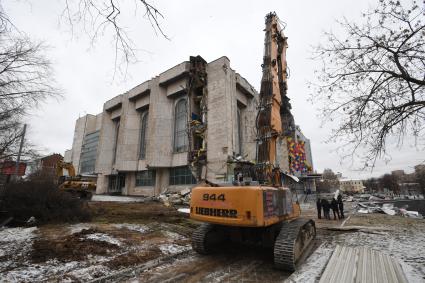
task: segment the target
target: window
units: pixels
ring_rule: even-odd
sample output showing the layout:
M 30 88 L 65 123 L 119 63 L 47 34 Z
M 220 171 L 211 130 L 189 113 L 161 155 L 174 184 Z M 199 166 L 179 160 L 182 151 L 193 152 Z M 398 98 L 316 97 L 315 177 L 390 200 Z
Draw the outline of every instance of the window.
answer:
M 188 138 L 186 131 L 187 123 L 187 107 L 186 100 L 182 99 L 177 102 L 177 103 L 175 107 L 175 116 L 174 139 L 174 151 L 177 152 L 182 152 L 187 150 Z
M 169 185 L 179 185 L 192 184 L 196 184 L 196 180 L 193 176 L 191 171 L 188 166 L 181 166 L 183 167 L 178 167 L 170 168 L 170 174 Z
M 141 117 L 140 126 L 140 135 L 139 154 L 139 159 L 145 159 L 146 157 L 146 139 L 147 131 L 148 117 L 148 113 L 147 111 L 143 113 L 142 113 Z
M 155 177 L 156 175 L 154 170 L 145 170 L 136 173 L 136 186 L 154 186 L 155 184 Z
M 240 155 L 242 155 L 242 124 L 241 111 L 238 107 L 237 114 L 237 122 L 236 145 L 236 153 Z
M 80 173 L 91 173 L 95 171 L 95 166 L 99 136 L 99 131 L 98 131 L 88 134 L 84 137 L 83 143 L 81 151 L 80 168 Z
M 110 175 L 109 178 L 109 193 L 121 193 L 123 189 L 125 186 L 125 174 L 120 173 L 116 175 Z
M 118 145 L 118 140 L 120 124 L 120 120 L 118 119 L 119 120 L 115 120 L 115 140 L 114 147 L 113 158 L 113 162 L 111 163 L 115 164 L 117 151 Z

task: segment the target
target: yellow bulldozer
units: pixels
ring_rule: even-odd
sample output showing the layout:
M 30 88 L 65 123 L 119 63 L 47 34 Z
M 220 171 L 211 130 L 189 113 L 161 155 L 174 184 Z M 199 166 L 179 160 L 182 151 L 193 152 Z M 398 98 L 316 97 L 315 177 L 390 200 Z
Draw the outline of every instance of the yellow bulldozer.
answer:
M 76 175 L 74 167 L 72 163 L 60 161 L 56 165 L 56 172 L 58 179 L 59 190 L 69 193 L 82 199 L 91 199 L 96 190 L 96 177 L 92 176 L 86 176 Z M 66 177 L 64 174 L 64 169 L 68 171 L 68 175 Z
M 278 166 L 276 160 L 276 143 L 278 139 L 290 136 L 293 132 L 293 119 L 290 109 L 289 100 L 286 95 L 287 83 L 287 73 L 286 58 L 287 40 L 280 26 L 278 18 L 275 13 L 268 13 L 265 19 L 265 40 L 262 70 L 263 74 L 262 78 L 258 110 L 256 122 L 257 134 L 257 154 L 255 162 L 240 162 L 234 170 L 234 183 L 226 185 L 214 184 L 207 182 L 192 189 L 190 208 L 190 218 L 203 222 L 194 233 L 192 239 L 192 246 L 195 251 L 201 254 L 208 254 L 214 251 L 217 246 L 226 241 L 244 241 L 260 243 L 267 247 L 273 248 L 274 256 L 274 263 L 277 268 L 289 271 L 295 270 L 297 262 L 316 236 L 316 228 L 313 220 L 300 218 L 301 211 L 298 200 L 294 200 L 290 189 L 284 186 L 285 176 Z

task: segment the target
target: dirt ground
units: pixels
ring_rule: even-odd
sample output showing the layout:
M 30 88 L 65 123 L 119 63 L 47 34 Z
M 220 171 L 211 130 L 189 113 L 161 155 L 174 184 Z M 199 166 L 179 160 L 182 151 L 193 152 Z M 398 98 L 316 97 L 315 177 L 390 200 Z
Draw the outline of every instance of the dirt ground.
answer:
M 190 236 L 196 224 L 190 221 L 187 216 L 178 212 L 173 208 L 168 208 L 157 202 L 137 203 L 92 202 L 87 203 L 93 214 L 92 221 L 87 223 L 45 225 L 38 227 L 6 229 L 0 232 L 0 281 L 15 282 L 63 281 L 78 282 L 89 281 L 115 272 L 119 270 L 144 263 L 154 259 L 183 251 L 190 248 Z
M 199 256 L 190 249 L 190 237 L 194 229 L 198 224 L 173 208 L 165 207 L 157 202 L 120 203 L 116 202 L 91 202 L 87 204 L 93 213 L 93 220 L 89 223 L 67 224 L 25 228 L 15 228 L 0 230 L 0 282 L 56 282 L 60 281 L 75 282 L 86 282 L 109 276 L 109 280 L 115 282 L 125 281 L 132 282 L 284 282 L 316 282 L 324 268 L 336 245 L 367 245 L 377 249 L 383 250 L 401 261 L 404 270 L 409 273 L 409 282 L 423 282 L 425 274 L 425 221 L 380 214 L 359 215 L 348 212 L 345 220 L 318 220 L 314 209 L 308 206 L 303 208 L 303 217 L 315 219 L 317 228 L 317 238 L 298 267 L 298 271 L 292 274 L 273 269 L 273 254 L 271 250 L 253 246 L 227 246 L 224 250 L 209 256 Z M 342 226 L 347 227 L 358 226 L 372 228 L 366 231 L 337 231 L 328 229 Z M 351 210 L 351 204 L 347 204 L 347 210 Z M 166 260 L 159 264 L 159 260 Z

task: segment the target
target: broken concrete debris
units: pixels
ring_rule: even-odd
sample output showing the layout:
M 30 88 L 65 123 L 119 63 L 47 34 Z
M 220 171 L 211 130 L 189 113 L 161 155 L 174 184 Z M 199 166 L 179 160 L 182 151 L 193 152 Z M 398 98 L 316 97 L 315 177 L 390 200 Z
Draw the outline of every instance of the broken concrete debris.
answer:
M 423 219 L 423 216 L 417 211 L 409 211 L 403 208 L 399 208 L 395 207 L 392 203 L 384 203 L 382 204 L 378 202 L 365 202 L 361 203 L 361 202 L 357 204 L 357 212 L 360 213 L 364 214 L 373 213 L 384 213 L 391 216 L 398 215 L 406 217 L 414 218 Z
M 191 194 L 191 190 L 189 189 L 185 189 L 181 191 L 174 193 L 164 193 L 155 198 L 157 199 L 156 200 L 161 202 L 162 203 L 166 206 L 174 206 L 179 205 L 188 206 L 190 201 Z
M 178 193 L 182 196 L 185 196 L 191 193 L 191 189 L 187 188 L 182 190 Z

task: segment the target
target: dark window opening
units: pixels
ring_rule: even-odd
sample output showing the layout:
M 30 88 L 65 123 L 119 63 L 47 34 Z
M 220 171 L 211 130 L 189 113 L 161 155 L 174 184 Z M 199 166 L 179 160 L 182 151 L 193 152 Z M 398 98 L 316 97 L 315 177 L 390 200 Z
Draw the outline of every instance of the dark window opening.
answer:
M 183 167 L 178 167 L 170 168 L 170 173 L 169 184 L 172 185 L 196 184 L 196 180 L 188 166 L 181 166 Z
M 141 115 L 140 134 L 140 142 L 139 155 L 139 159 L 145 159 L 146 157 L 146 140 L 147 132 L 148 116 L 148 112 L 146 111 Z
M 177 152 L 183 152 L 187 150 L 188 141 L 187 128 L 187 104 L 185 99 L 180 99 L 177 103 L 175 107 L 175 116 L 174 139 L 174 151 Z
M 154 170 L 143 170 L 145 171 L 140 171 L 136 173 L 136 186 L 154 186 L 155 184 L 155 179 L 156 175 Z

